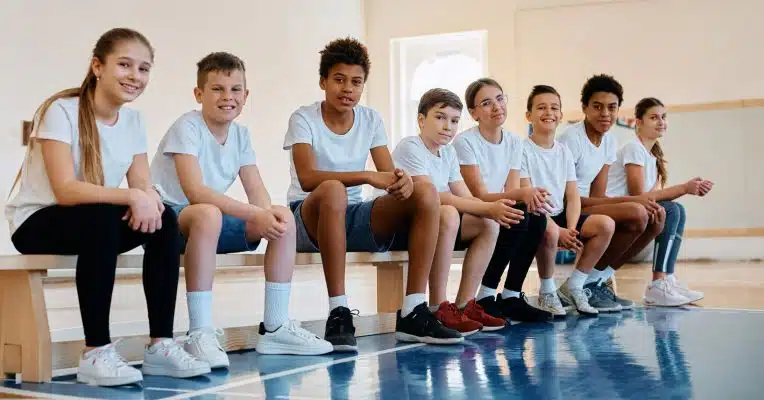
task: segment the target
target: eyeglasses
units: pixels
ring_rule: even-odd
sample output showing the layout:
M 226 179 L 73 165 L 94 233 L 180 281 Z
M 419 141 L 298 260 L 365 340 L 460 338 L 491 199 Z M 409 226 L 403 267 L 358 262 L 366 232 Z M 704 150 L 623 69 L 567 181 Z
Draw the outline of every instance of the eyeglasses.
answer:
M 503 94 L 502 94 L 498 96 L 497 96 L 495 100 L 493 99 L 486 99 L 479 103 L 479 106 L 484 109 L 491 109 L 496 105 L 506 105 L 507 103 L 507 96 Z

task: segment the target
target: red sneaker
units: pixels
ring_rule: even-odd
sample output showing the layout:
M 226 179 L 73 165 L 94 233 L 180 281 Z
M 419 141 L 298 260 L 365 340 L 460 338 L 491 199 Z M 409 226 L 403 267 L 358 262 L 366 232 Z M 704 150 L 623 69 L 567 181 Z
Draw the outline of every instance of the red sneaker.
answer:
M 465 316 L 463 312 L 453 303 L 445 301 L 439 305 L 439 309 L 434 313 L 435 317 L 448 328 L 456 330 L 463 336 L 468 336 L 480 331 L 483 326 L 480 322 L 472 320 Z
M 464 315 L 471 320 L 477 321 L 483 325 L 483 331 L 493 331 L 501 329 L 505 327 L 505 320 L 502 318 L 498 318 L 486 313 L 485 309 L 474 300 L 476 299 L 472 299 L 467 304 L 463 312 Z

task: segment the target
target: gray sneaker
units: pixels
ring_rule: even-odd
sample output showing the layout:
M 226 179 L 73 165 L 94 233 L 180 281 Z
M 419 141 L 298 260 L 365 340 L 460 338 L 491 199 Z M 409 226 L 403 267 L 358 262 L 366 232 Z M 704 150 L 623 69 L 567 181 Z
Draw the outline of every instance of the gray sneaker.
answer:
M 614 291 L 612 286 L 605 284 L 600 280 L 599 285 L 607 292 L 611 299 L 620 305 L 622 310 L 630 310 L 634 308 L 634 303 L 630 300 L 617 296 Z
M 585 284 L 584 289 L 588 289 L 591 293 L 589 300 L 589 304 L 600 312 L 604 313 L 607 312 L 618 312 L 622 310 L 622 308 L 611 296 L 609 292 L 604 285 L 600 285 L 596 282 Z

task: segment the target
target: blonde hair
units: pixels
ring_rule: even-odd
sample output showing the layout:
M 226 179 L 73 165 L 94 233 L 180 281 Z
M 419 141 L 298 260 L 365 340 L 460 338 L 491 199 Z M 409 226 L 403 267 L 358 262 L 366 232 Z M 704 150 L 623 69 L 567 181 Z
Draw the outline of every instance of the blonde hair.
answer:
M 667 175 L 668 175 L 665 156 L 660 144 L 657 140 L 652 147 L 650 152 L 656 159 L 657 173 L 661 187 L 665 187 L 667 180 Z M 644 98 L 639 101 L 635 107 L 635 117 L 641 121 L 649 109 L 656 106 L 665 107 L 663 103 L 656 98 L 649 97 L 651 98 Z
M 52 104 L 60 99 L 77 97 L 79 99 L 78 112 L 79 145 L 80 153 L 80 170 L 85 181 L 97 185 L 104 185 L 104 178 L 102 156 L 100 146 L 100 138 L 96 122 L 94 107 L 94 94 L 97 83 L 97 78 L 90 66 L 80 87 L 67 89 L 57 92 L 42 103 L 35 112 L 29 139 L 27 157 L 32 151 L 35 144 L 34 138 L 37 134 L 41 123 Z M 152 60 L 154 55 L 153 49 L 145 36 L 138 32 L 127 28 L 115 28 L 104 33 L 96 43 L 91 56 L 104 64 L 108 55 L 112 53 L 118 44 L 127 41 L 139 41 L 150 49 Z M 20 179 L 23 167 L 19 169 L 11 189 L 11 193 Z

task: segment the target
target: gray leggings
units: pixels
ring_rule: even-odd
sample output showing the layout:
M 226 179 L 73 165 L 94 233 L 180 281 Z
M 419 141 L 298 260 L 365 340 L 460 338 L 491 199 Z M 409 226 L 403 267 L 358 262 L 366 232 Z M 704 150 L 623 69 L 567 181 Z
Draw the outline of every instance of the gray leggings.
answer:
M 675 269 L 675 265 L 683 236 L 686 218 L 686 213 L 684 208 L 681 204 L 674 201 L 659 201 L 659 204 L 666 210 L 666 218 L 664 228 L 660 235 L 656 237 L 653 262 L 653 272 L 664 272 L 668 274 L 673 274 Z

